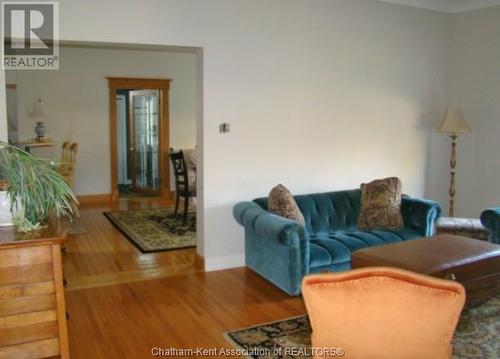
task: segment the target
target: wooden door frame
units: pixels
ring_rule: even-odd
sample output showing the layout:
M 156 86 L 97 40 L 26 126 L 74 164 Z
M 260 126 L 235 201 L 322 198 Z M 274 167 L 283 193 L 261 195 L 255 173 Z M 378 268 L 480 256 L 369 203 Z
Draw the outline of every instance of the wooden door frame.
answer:
M 170 178 L 168 162 L 169 140 L 169 90 L 172 79 L 123 78 L 125 77 L 105 77 L 108 81 L 109 95 L 109 109 L 111 169 L 111 197 L 113 201 L 119 200 L 118 183 L 118 152 L 116 95 L 117 90 L 137 90 L 156 89 L 160 91 L 161 120 L 159 124 L 160 152 L 160 196 L 163 198 L 169 198 L 173 195 L 170 189 Z

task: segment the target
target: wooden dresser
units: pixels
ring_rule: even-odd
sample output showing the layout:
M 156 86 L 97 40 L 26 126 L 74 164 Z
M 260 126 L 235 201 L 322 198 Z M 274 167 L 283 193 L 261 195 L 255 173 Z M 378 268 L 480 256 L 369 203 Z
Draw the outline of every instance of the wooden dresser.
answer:
M 69 358 L 66 318 L 61 259 L 61 244 L 65 236 L 64 224 L 53 224 L 33 233 L 25 234 L 17 232 L 12 228 L 0 228 L 0 358 L 39 358 L 57 356 L 64 358 Z

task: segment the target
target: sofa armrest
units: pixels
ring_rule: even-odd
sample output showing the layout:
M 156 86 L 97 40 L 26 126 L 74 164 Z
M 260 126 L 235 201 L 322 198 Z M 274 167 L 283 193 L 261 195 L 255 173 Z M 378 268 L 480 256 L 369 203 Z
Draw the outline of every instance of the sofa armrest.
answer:
M 269 240 L 279 241 L 280 243 L 290 245 L 295 238 L 304 239 L 306 238 L 304 228 L 296 222 L 270 213 L 262 208 L 257 204 L 253 202 L 240 202 L 233 208 L 233 215 L 237 222 L 244 227 L 259 236 L 267 238 Z
M 490 232 L 490 241 L 497 244 L 500 244 L 500 207 L 495 208 L 491 208 L 484 210 L 481 214 L 480 219 L 483 226 L 487 228 Z
M 435 221 L 441 216 L 441 208 L 439 203 L 431 200 L 412 198 L 405 195 L 402 199 L 402 204 L 401 209 L 404 221 L 405 227 L 409 228 L 416 231 L 423 236 L 430 236 L 434 234 L 435 230 Z
M 300 295 L 300 284 L 303 276 L 309 274 L 310 253 L 309 242 L 304 228 L 297 222 L 274 215 L 262 208 L 254 202 L 243 202 L 237 204 L 232 211 L 237 222 L 245 227 L 245 262 L 247 266 L 265 278 L 290 295 Z

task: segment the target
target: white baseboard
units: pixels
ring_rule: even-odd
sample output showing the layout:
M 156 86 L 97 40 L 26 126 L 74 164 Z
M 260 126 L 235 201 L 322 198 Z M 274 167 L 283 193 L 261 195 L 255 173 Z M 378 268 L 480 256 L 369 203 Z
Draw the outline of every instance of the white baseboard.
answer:
M 244 254 L 236 254 L 234 255 L 221 256 L 213 257 L 205 257 L 204 262 L 205 260 L 205 271 L 209 272 L 210 271 L 214 271 L 232 268 L 240 267 L 245 266 L 245 258 Z

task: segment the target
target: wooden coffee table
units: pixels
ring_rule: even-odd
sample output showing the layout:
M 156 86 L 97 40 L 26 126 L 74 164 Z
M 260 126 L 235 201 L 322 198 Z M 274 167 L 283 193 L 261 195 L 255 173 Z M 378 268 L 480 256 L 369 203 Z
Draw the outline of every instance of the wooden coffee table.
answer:
M 482 299 L 498 292 L 500 288 L 500 245 L 464 237 L 444 234 L 431 237 L 405 241 L 391 244 L 361 249 L 353 252 L 351 264 L 353 269 L 370 266 L 387 266 L 400 268 L 440 278 L 455 280 L 463 284 L 467 292 L 468 300 Z

